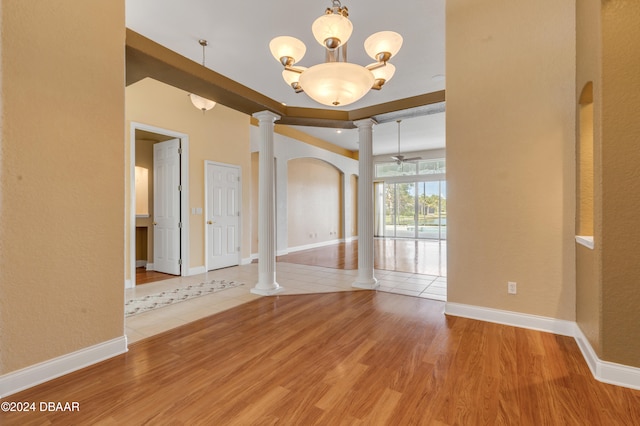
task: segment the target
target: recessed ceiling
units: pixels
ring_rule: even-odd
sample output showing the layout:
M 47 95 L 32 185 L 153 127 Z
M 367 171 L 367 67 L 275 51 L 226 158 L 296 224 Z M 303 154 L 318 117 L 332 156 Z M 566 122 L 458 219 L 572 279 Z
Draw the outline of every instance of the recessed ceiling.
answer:
M 311 24 L 332 2 L 327 0 L 308 2 L 285 0 L 250 2 L 214 2 L 207 0 L 126 0 L 126 21 L 127 27 L 197 63 L 202 63 L 202 48 L 197 40 L 206 38 L 208 45 L 205 49 L 206 67 L 288 106 L 315 108 L 328 108 L 315 102 L 303 93 L 295 94 L 282 79 L 282 67 L 271 55 L 268 45 L 272 38 L 281 35 L 289 35 L 304 41 L 308 51 L 298 65 L 310 66 L 324 61 L 324 49 L 315 40 L 311 32 Z M 445 89 L 445 61 L 444 46 L 445 0 L 401 0 L 380 5 L 362 0 L 344 0 L 341 5 L 348 7 L 354 30 L 348 45 L 348 61 L 363 65 L 373 62 L 364 52 L 363 41 L 376 31 L 391 30 L 400 33 L 404 39 L 402 49 L 391 61 L 396 67 L 396 75 L 379 91 L 372 90 L 361 100 L 342 109 L 352 110 Z M 402 146 L 404 151 L 444 147 L 444 113 L 426 117 L 406 118 L 403 122 Z M 380 124 L 374 127 L 374 154 L 395 152 L 397 148 L 397 125 L 393 122 Z M 345 130 L 339 135 L 334 129 L 318 128 L 299 129 L 348 149 L 357 150 L 357 130 Z

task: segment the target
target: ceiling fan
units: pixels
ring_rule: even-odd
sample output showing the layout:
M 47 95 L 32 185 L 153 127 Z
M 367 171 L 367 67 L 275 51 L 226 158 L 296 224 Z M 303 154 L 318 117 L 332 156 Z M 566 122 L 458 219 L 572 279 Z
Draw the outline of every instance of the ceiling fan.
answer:
M 398 154 L 394 156 L 390 157 L 399 165 L 405 162 L 409 162 L 422 159 L 421 157 L 416 157 L 404 158 L 406 157 L 399 152 L 401 152 L 400 147 L 400 124 L 402 120 L 399 119 L 395 121 L 398 123 Z

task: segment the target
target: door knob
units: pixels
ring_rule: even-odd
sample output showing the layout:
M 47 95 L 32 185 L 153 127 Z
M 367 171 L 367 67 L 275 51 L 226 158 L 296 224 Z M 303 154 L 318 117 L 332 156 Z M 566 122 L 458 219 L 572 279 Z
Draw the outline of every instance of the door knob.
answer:
M 153 222 L 153 225 L 156 226 L 157 224 L 157 222 Z
M 208 219 L 207 224 L 212 225 L 210 224 L 216 223 L 210 220 L 209 221 Z

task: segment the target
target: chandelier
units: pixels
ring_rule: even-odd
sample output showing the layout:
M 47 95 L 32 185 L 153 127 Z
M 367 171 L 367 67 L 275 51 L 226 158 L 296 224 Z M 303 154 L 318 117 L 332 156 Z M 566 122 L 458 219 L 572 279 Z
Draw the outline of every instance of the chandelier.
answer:
M 284 67 L 282 75 L 286 83 L 292 87 L 296 93 L 304 92 L 315 101 L 328 106 L 344 106 L 360 100 L 371 89 L 379 90 L 394 76 L 395 68 L 388 60 L 399 52 L 403 40 L 400 34 L 390 31 L 382 31 L 369 36 L 364 43 L 365 52 L 377 62 L 364 66 L 346 62 L 346 45 L 354 27 L 348 17 L 348 8 L 342 6 L 339 0 L 332 0 L 332 6 L 326 9 L 325 14 L 314 21 L 312 31 L 315 38 L 326 50 L 326 62 L 307 68 L 293 65 L 301 60 L 306 51 L 306 47 L 302 41 L 290 36 L 280 36 L 272 39 L 269 45 L 272 54 Z

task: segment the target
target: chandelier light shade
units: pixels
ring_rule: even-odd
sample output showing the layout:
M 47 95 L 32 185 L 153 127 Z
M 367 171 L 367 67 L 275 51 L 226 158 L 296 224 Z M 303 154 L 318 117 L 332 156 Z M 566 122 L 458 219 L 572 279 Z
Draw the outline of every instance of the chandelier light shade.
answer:
M 300 75 L 300 84 L 309 97 L 322 104 L 327 105 L 348 105 L 360 99 L 369 91 L 375 81 L 373 73 L 364 67 L 354 64 L 343 62 L 328 62 L 311 67 Z
M 302 41 L 293 37 L 287 36 L 280 36 L 271 40 L 269 44 L 270 50 L 274 58 L 286 66 L 291 66 L 302 59 L 306 51 L 306 47 Z
M 203 111 L 204 112 L 212 109 L 216 104 L 217 103 L 213 101 L 194 94 L 190 94 L 189 96 L 192 103 L 195 107 Z
M 365 42 L 365 50 L 376 62 L 365 67 L 360 65 L 346 62 L 346 44 L 352 34 L 353 26 L 350 20 L 347 8 L 342 6 L 339 0 L 332 0 L 332 6 L 326 9 L 325 14 L 314 21 L 312 27 L 313 36 L 326 50 L 326 62 L 307 68 L 293 65 L 300 61 L 306 52 L 306 48 L 303 42 L 291 36 L 280 36 L 271 40 L 269 47 L 274 58 L 284 66 L 283 80 L 298 93 L 303 91 L 312 99 L 326 106 L 345 106 L 357 101 L 367 94 L 372 89 L 380 90 L 384 84 L 392 78 L 396 67 L 387 61 L 397 54 L 402 45 L 402 35 L 392 31 L 384 31 L 373 34 Z
M 299 79 L 301 75 L 308 68 L 304 67 L 291 67 L 294 69 L 284 69 L 282 73 L 283 78 L 287 84 L 288 84 L 297 92 L 301 91 L 299 83 Z
M 402 46 L 403 39 L 401 35 L 392 31 L 382 31 L 369 36 L 364 43 L 365 50 L 370 57 L 375 60 L 381 62 L 386 62 L 393 56 L 395 56 Z
M 339 13 L 335 13 L 329 12 L 315 20 L 312 26 L 312 33 L 319 44 L 329 49 L 333 50 L 346 43 L 352 34 L 353 26 L 350 20 L 346 17 Z
M 382 66 L 378 66 L 378 63 L 373 63 L 366 67 L 371 70 L 375 80 L 374 85 L 372 88 L 376 89 L 380 89 L 383 85 L 391 79 L 395 73 L 396 68 L 393 64 L 387 63 Z

